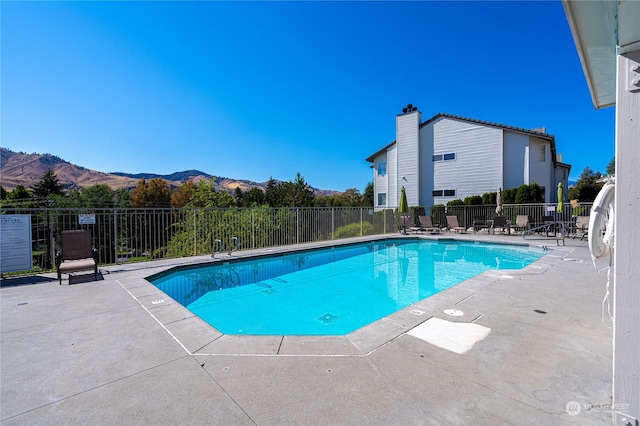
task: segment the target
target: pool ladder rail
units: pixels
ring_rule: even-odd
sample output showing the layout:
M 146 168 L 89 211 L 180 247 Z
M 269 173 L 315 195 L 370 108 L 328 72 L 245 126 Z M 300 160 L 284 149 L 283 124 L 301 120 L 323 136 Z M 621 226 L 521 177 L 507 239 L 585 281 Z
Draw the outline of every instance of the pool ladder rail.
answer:
M 219 239 L 214 239 L 212 246 L 212 253 L 211 257 L 214 258 L 217 252 L 223 252 L 223 242 Z M 238 237 L 230 237 L 230 247 L 227 255 L 231 255 L 232 252 L 239 249 L 240 245 Z
M 235 246 L 232 245 L 229 250 L 228 255 L 231 255 L 232 251 L 239 249 L 239 245 L 240 246 L 238 238 L 234 236 L 230 238 L 230 242 L 235 242 Z
M 214 258 L 215 258 L 216 251 L 217 247 L 219 250 L 217 251 L 222 252 L 223 248 L 222 245 L 222 241 L 219 239 L 215 239 L 213 242 L 212 246 L 213 246 L 212 250 L 212 254 L 211 257 Z
M 562 245 L 565 246 L 565 239 L 569 232 L 566 222 L 562 221 L 551 221 L 553 222 L 548 222 L 542 225 L 536 226 L 522 232 L 522 238 L 526 240 L 546 240 L 555 239 L 557 246 L 560 246 L 560 241 L 562 241 Z M 540 235 L 540 237 L 532 238 L 536 233 Z M 542 237 L 543 231 L 548 236 Z

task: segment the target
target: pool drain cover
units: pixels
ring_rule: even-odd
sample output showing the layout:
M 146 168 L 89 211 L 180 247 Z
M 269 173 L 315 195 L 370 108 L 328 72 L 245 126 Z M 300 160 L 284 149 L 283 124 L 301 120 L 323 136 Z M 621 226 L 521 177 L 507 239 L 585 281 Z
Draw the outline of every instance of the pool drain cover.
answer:
M 443 312 L 448 315 L 457 317 L 462 316 L 465 314 L 461 311 L 456 309 L 447 309 L 443 311 Z
M 330 313 L 327 313 L 315 319 L 318 321 L 326 325 L 329 325 L 335 322 L 340 318 Z

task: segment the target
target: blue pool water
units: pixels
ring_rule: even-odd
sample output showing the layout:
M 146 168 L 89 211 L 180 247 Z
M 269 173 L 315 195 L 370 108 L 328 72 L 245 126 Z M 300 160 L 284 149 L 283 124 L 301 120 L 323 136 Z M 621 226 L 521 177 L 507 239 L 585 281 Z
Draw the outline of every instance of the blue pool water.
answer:
M 215 328 L 226 334 L 275 335 L 344 335 L 489 269 L 520 269 L 541 257 L 544 253 L 524 247 L 448 241 L 404 240 L 395 239 L 309 251 L 279 256 L 176 269 L 148 278 L 152 283 Z

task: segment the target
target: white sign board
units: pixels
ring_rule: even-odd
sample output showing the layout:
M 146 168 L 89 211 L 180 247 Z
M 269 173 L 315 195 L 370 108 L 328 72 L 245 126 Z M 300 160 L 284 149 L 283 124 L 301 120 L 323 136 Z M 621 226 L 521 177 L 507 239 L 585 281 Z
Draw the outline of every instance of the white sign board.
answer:
M 95 214 L 79 214 L 78 217 L 78 223 L 81 224 L 95 224 Z
M 31 270 L 33 266 L 32 261 L 31 215 L 0 215 L 0 273 L 16 271 Z

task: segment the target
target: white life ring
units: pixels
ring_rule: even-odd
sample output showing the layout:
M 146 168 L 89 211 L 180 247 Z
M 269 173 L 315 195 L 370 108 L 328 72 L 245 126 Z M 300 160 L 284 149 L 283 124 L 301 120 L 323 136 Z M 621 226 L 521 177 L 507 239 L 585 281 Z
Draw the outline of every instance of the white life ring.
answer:
M 614 207 L 615 193 L 615 186 L 613 181 L 608 181 L 600 191 L 595 200 L 590 215 L 588 234 L 588 245 L 593 259 L 599 258 L 610 254 L 610 251 L 614 244 L 614 223 L 615 211 Z M 603 237 L 603 229 L 605 232 Z

